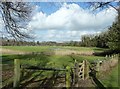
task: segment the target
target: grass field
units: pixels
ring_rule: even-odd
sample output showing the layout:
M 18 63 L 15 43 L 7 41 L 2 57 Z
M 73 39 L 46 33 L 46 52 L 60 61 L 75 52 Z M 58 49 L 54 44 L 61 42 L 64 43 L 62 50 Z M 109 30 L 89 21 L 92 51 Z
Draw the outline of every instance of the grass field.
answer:
M 2 54 L 2 57 L 3 61 L 2 59 L 3 64 L 4 64 L 8 63 L 6 64 L 12 63 L 12 60 L 17 58 L 23 60 L 21 61 L 26 61 L 26 62 L 23 62 L 21 63 L 25 63 L 30 64 L 30 61 L 29 63 L 28 61 L 27 63 L 28 59 L 33 60 L 35 60 L 37 64 L 39 62 L 48 60 L 50 62 L 54 62 L 56 65 L 60 65 L 65 64 L 63 63 L 69 64 L 69 62 L 73 62 L 72 63 L 74 62 L 70 55 L 47 55 L 49 56 L 43 55 L 16 55 Z M 58 51 L 61 50 L 69 50 L 67 49 L 71 50 L 84 51 L 84 52 L 86 51 L 90 52 L 91 51 L 95 52 L 93 51 L 100 51 L 98 52 L 103 51 L 108 49 L 97 48 L 93 47 L 94 48 L 87 47 L 89 48 L 85 47 L 70 47 L 54 46 L 4 46 L 1 48 L 6 49 L 15 50 L 19 51 L 28 52 L 42 52 L 47 51 L 51 53 L 55 50 L 57 49 Z M 73 56 L 77 61 L 81 61 L 85 59 L 91 61 L 93 61 L 99 59 L 104 59 L 104 57 L 100 56 L 96 56 L 90 55 L 92 56 L 73 55 Z M 33 63 L 31 63 L 32 64 L 36 63 L 33 61 Z M 56 64 L 57 63 L 59 62 L 59 64 Z
M 91 62 L 99 59 L 100 60 L 105 60 L 105 57 L 101 56 L 88 55 L 90 56 L 84 55 L 73 54 L 65 55 L 53 55 L 55 54 L 48 55 L 47 53 L 47 55 L 43 53 L 39 54 L 14 54 L 10 55 L 8 52 L 7 54 L 3 54 L 1 55 L 2 59 L 3 68 L 3 72 L 8 72 L 8 74 L 11 73 L 11 76 L 9 75 L 10 76 L 6 75 L 8 76 L 3 76 L 3 83 L 6 83 L 7 80 L 8 82 L 7 78 L 12 77 L 14 59 L 20 59 L 21 63 L 21 65 L 30 66 L 32 65 L 33 66 L 56 68 L 65 68 L 67 66 L 73 67 L 74 65 L 74 59 L 75 59 L 79 62 L 81 62 L 83 60 L 87 60 Z M 75 47 L 63 46 L 65 47 L 59 46 L 4 46 L 1 48 L 6 49 L 12 50 L 12 52 L 22 51 L 23 52 L 47 52 L 51 53 L 57 50 L 57 51 L 62 50 L 61 52 L 66 50 L 79 51 L 84 53 L 89 52 L 102 52 L 106 50 L 108 50 L 109 49 L 105 49 L 93 47 L 92 48 L 90 47 Z M 29 76 L 26 76 L 24 81 L 24 78 L 22 82 L 28 81 L 32 78 L 34 78 L 34 80 L 36 80 L 51 76 L 54 73 L 51 71 L 45 71 L 47 72 L 39 71 L 27 71 L 26 74 L 28 73 Z M 113 75 L 110 76 L 115 76 L 117 75 L 114 75 L 114 72 Z M 7 65 L 13 65 L 11 66 L 7 67 L 9 66 Z M 9 73 L 8 71 L 9 69 Z M 60 73 L 62 73 L 61 71 Z M 109 77 L 108 79 L 110 79 Z
M 119 79 L 118 74 L 118 64 L 116 67 L 112 69 L 113 70 L 108 73 L 107 72 L 107 76 L 105 73 L 106 77 L 102 80 L 101 81 L 105 86 L 106 87 L 114 87 L 111 89 L 115 89 L 114 88 L 119 86 L 118 83 L 119 83 L 118 80 Z
M 78 47 L 64 46 L 2 46 L 2 48 L 9 49 L 22 51 L 31 52 L 38 52 L 51 50 L 60 49 L 64 49 L 62 50 L 66 49 L 64 50 L 68 49 L 73 50 L 84 51 L 88 51 L 101 52 L 109 49 L 98 48 L 94 47 Z

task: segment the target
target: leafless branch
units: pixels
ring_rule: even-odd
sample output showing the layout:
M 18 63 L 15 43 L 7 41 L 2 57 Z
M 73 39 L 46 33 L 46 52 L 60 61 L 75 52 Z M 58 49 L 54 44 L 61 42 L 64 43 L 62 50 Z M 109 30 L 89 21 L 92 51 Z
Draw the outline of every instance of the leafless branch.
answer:
M 29 4 L 28 3 L 18 2 L 13 2 L 15 3 L 11 2 L 0 2 L 0 7 L 1 13 L 5 26 L 5 28 L 7 32 L 8 33 L 17 40 L 17 39 L 30 38 L 29 34 L 26 33 L 22 31 L 22 29 L 27 30 L 26 25 L 29 20 L 30 22 L 30 14 L 32 11 L 32 10 Z

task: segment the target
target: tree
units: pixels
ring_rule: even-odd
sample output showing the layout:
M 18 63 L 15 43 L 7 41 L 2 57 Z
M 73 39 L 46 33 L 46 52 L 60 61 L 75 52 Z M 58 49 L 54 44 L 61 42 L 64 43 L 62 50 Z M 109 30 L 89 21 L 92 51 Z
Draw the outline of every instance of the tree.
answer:
M 112 1 L 104 2 L 89 2 L 90 5 L 93 9 L 94 7 L 94 11 L 95 10 L 99 8 L 107 8 L 111 7 L 114 8 L 119 14 L 120 11 L 118 5 L 119 7 L 120 5 L 120 1 L 116 0 L 110 0 Z M 114 2 L 117 1 L 118 6 L 115 6 L 112 4 Z
M 41 42 L 37 41 L 37 45 L 40 45 L 40 43 Z
M 2 16 L 2 18 L 4 23 L 5 29 L 4 29 L 7 33 L 8 34 L 12 37 L 15 37 L 13 38 L 18 39 L 29 38 L 30 36 L 24 32 L 28 29 L 26 27 L 27 23 L 30 19 L 29 16 L 30 18 L 30 14 L 32 11 L 31 5 L 29 3 L 21 2 L 4 2 L 0 1 L 0 13 Z
M 114 6 L 112 3 L 112 1 L 110 2 L 98 2 L 90 4 L 94 7 L 95 7 L 95 9 L 99 8 L 110 7 L 114 8 L 118 13 L 118 15 L 115 23 L 113 23 L 113 24 L 109 29 L 107 33 L 106 35 L 106 33 L 104 34 L 105 38 L 103 39 L 105 39 L 105 43 L 109 46 L 109 48 L 113 50 L 117 50 L 120 51 L 120 46 L 119 48 L 120 42 L 120 1 L 116 3 L 118 4 L 118 6 Z M 112 0 L 115 1 L 117 0 Z
M 113 23 L 113 25 L 109 28 L 108 33 L 108 42 L 109 40 L 108 44 L 109 48 L 111 48 L 113 50 L 120 50 L 120 14 L 119 12 L 117 19 L 115 23 Z

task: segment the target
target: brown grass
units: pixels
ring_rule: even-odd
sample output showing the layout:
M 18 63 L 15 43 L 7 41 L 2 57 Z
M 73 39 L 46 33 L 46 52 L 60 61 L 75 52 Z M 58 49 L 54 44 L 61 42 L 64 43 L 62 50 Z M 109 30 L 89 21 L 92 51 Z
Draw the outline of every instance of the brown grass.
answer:
M 0 48 L 1 53 L 4 54 L 26 54 L 28 52 L 25 52 L 17 50 L 5 49 L 6 48 L 2 49 L 4 48 Z
M 118 64 L 118 60 L 116 58 L 112 58 L 112 59 L 105 61 L 104 61 L 100 67 L 100 71 L 108 71 L 112 68 L 116 66 Z
M 73 54 L 80 55 L 93 55 L 94 51 L 82 51 L 70 50 L 55 50 L 55 55 L 69 55 Z

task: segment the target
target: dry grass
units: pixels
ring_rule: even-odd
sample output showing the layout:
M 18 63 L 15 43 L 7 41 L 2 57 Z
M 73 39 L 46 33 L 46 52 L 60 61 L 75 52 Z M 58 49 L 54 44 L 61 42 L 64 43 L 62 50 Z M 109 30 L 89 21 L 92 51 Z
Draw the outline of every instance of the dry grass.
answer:
M 5 49 L 6 48 L 2 49 L 4 48 L 0 48 L 1 53 L 4 54 L 26 54 L 28 52 L 25 52 L 17 50 Z
M 112 68 L 116 66 L 118 63 L 118 59 L 116 58 L 112 58 L 112 59 L 105 61 L 104 61 L 100 67 L 100 71 L 108 71 Z
M 93 55 L 94 51 L 90 50 L 92 51 L 84 51 L 72 50 L 67 49 L 63 50 L 58 50 L 46 52 L 47 53 L 51 53 L 49 54 L 54 53 L 56 55 L 69 55 L 73 54 L 78 55 L 86 55 L 84 56 L 89 55 Z M 1 49 L 0 49 L 2 54 L 28 54 L 32 52 L 28 52 L 17 50 L 15 50 L 3 48 Z
M 71 50 L 55 50 L 54 53 L 55 51 L 55 55 L 69 55 L 73 54 L 78 55 L 93 55 L 94 51 L 83 51 Z

